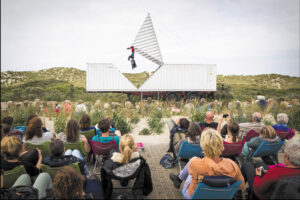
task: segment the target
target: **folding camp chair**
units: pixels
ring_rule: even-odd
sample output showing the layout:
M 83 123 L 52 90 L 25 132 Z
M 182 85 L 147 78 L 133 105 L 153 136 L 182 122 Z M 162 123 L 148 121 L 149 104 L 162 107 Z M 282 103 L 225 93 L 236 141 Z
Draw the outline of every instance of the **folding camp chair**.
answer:
M 50 147 L 49 149 L 50 141 L 47 141 L 47 142 L 37 145 L 29 143 L 24 143 L 25 146 L 27 150 L 32 150 L 37 148 L 40 149 L 42 154 L 43 158 L 50 156 L 51 156 Z
M 12 186 L 13 186 L 13 185 L 18 178 L 23 174 L 27 174 L 27 172 L 23 165 L 19 165 L 21 166 L 18 166 L 10 170 L 8 170 L 4 171 L 3 180 L 3 186 L 4 188 L 8 188 Z
M 215 176 L 211 178 L 216 178 L 216 180 L 209 181 L 209 183 L 199 182 L 191 198 L 192 199 L 233 199 L 233 198 L 239 187 L 242 182 L 243 181 L 234 181 L 234 183 L 232 183 L 233 181 L 228 182 L 227 180 L 231 177 L 221 176 L 219 177 Z M 224 181 L 222 184 L 222 179 L 224 179 Z M 218 181 L 215 184 L 214 181 Z M 183 192 L 182 190 L 182 194 L 184 194 Z
M 288 131 L 286 131 L 276 130 L 276 134 L 283 140 L 286 139 L 290 139 L 295 135 L 295 131 L 294 130 L 290 128 Z
M 241 163 L 238 159 L 237 157 L 239 156 L 242 151 L 243 147 L 245 143 L 245 140 L 243 140 L 243 141 L 235 143 L 229 143 L 223 142 L 224 149 L 221 155 L 223 157 L 229 158 L 236 162 L 241 168 Z
M 247 142 L 251 140 L 251 138 L 252 138 L 256 137 L 260 135 L 261 134 L 256 132 L 252 129 L 244 136 L 243 140 L 245 140 Z
M 182 143 L 177 156 L 178 157 L 178 161 L 180 170 L 181 172 L 181 166 L 180 159 L 189 159 L 195 156 L 198 157 L 203 157 L 202 149 L 200 145 L 201 144 L 191 144 L 184 141 Z
M 65 149 L 68 150 L 68 149 L 72 150 L 76 149 L 79 150 L 82 156 L 85 157 L 87 154 L 84 147 L 83 141 L 78 141 L 74 143 L 70 143 L 66 142 L 65 145 Z
M 94 136 L 96 135 L 96 133 L 95 129 L 91 129 L 87 131 L 80 131 L 80 134 L 85 136 L 86 137 L 88 141 Z
M 92 140 L 90 140 L 92 151 L 93 149 L 93 154 L 95 162 L 93 171 L 94 171 L 95 174 L 99 174 L 101 173 L 97 173 L 96 170 L 97 165 L 98 163 L 101 167 L 102 161 L 107 159 L 111 153 L 111 151 L 115 151 L 118 152 L 118 148 L 114 140 L 114 139 L 111 141 L 106 143 L 96 142 Z
M 254 157 L 260 157 L 267 156 L 271 158 L 273 163 L 276 164 L 278 164 L 278 153 L 282 146 L 285 142 L 284 139 L 283 141 L 277 142 L 273 142 L 273 143 L 265 141 L 260 144 L 260 145 L 255 152 L 250 152 L 250 153 L 247 158 L 248 161 Z
M 44 172 L 48 173 L 51 176 L 52 180 L 54 179 L 55 175 L 57 172 L 61 167 L 51 167 L 47 165 L 43 164 L 41 164 L 41 171 Z M 81 171 L 78 163 L 73 163 L 69 165 L 67 165 L 73 167 L 77 172 L 81 174 Z

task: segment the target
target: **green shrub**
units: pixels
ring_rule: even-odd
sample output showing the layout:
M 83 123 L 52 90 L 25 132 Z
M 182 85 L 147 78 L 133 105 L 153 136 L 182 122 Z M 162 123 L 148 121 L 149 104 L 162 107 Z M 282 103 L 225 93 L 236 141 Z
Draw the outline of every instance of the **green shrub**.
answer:
M 289 109 L 288 115 L 289 119 L 288 125 L 292 128 L 296 130 L 300 131 L 300 106 L 293 106 L 293 107 Z
M 103 115 L 101 111 L 96 110 L 96 111 L 93 112 L 91 116 L 91 125 L 94 126 L 97 124 L 98 124 L 98 123 L 103 117 Z
M 140 116 L 139 118 L 138 114 L 135 114 L 131 120 L 130 119 L 130 123 L 135 124 L 137 124 L 140 120 Z
M 150 135 L 151 133 L 149 129 L 147 128 L 142 129 L 139 133 L 139 135 Z
M 120 113 L 114 112 L 113 113 L 112 121 L 113 121 L 115 126 L 117 130 L 120 130 L 122 135 L 130 132 L 132 128 L 127 122 L 123 116 Z
M 63 114 L 60 114 L 55 118 L 54 123 L 54 127 L 55 133 L 65 132 L 66 124 L 66 119 Z
M 191 117 L 192 121 L 195 122 L 202 122 L 206 119 L 205 118 L 206 111 L 202 110 L 203 111 L 197 110 L 196 109 Z
M 157 134 L 161 134 L 163 131 L 164 122 L 162 120 L 162 112 L 159 110 L 155 110 L 157 111 L 153 112 L 147 120 L 147 122 L 149 126 L 151 131 L 157 133 Z

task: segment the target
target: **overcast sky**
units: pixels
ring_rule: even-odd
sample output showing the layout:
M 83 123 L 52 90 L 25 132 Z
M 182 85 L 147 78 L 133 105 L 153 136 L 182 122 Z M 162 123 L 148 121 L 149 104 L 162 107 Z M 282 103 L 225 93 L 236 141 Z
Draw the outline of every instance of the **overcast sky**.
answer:
M 217 64 L 218 74 L 253 74 L 274 73 L 299 76 L 299 0 L 150 0 L 31 0 L 1 0 L 1 71 L 21 71 L 36 70 L 54 67 L 73 67 L 86 70 L 86 62 L 113 63 L 122 71 L 130 72 L 151 71 L 158 66 L 137 55 L 136 60 L 138 67 L 132 71 L 127 58 L 130 53 L 126 48 L 131 45 L 147 14 L 150 13 L 161 50 L 162 55 L 165 63 L 182 63 Z

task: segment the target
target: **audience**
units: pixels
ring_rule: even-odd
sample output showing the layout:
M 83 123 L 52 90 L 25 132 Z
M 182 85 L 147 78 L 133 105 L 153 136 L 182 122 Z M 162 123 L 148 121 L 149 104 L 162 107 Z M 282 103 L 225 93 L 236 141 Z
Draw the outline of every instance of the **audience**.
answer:
M 190 123 L 188 119 L 184 118 L 179 118 L 181 119 L 177 119 L 173 128 L 171 129 L 170 134 L 170 139 L 169 148 L 167 152 L 173 152 L 174 149 L 173 148 L 175 143 L 174 142 L 174 135 L 177 133 L 181 133 L 185 134 L 188 128 Z M 179 136 L 179 139 L 175 142 L 178 142 L 180 138 Z
M 142 158 L 138 151 L 137 147 L 132 136 L 127 134 L 122 136 L 120 142 L 119 148 L 121 152 L 114 152 L 111 158 L 105 161 L 101 170 L 101 179 L 103 182 L 103 187 L 106 198 L 111 198 L 113 188 L 112 181 L 112 175 L 117 176 L 121 179 L 121 185 L 126 186 L 130 177 L 135 176 L 136 178 L 134 185 L 132 189 L 134 194 L 137 199 L 142 199 L 142 195 L 147 195 L 152 192 L 153 187 L 152 186 L 152 182 L 150 169 L 144 158 Z M 113 173 L 115 169 L 120 167 L 123 166 L 119 173 Z M 139 160 L 141 162 L 135 162 Z M 136 164 L 130 164 L 134 162 Z
M 51 156 L 43 159 L 42 163 L 47 165 L 51 167 L 60 167 L 70 165 L 73 163 L 78 163 L 82 174 L 84 174 L 88 175 L 89 173 L 87 166 L 86 167 L 85 162 L 81 154 L 78 150 L 74 150 L 73 153 L 74 151 L 73 156 L 70 152 L 69 154 L 67 149 L 66 154 L 65 152 L 65 148 L 64 144 L 61 140 L 57 139 L 53 141 L 52 141 L 49 146 L 51 154 Z
M 39 149 L 35 150 L 38 152 L 38 160 L 36 164 L 35 166 L 32 162 L 30 162 L 26 157 L 20 158 L 24 153 L 23 148 L 24 148 L 19 138 L 15 136 L 7 136 L 2 139 L 1 144 L 1 169 L 6 170 L 10 170 L 18 166 L 23 165 L 25 168 L 28 174 L 32 176 L 35 176 L 39 174 L 40 165 L 42 160 L 42 155 L 40 150 Z
M 14 135 L 20 137 L 21 141 L 22 141 L 24 134 L 25 133 L 19 130 L 15 129 L 14 129 L 13 125 L 13 121 L 14 121 L 13 117 L 9 116 L 5 116 L 7 117 L 4 117 L 1 121 L 2 124 L 6 125 L 5 132 L 7 133 L 5 134 L 10 136 Z
M 239 124 L 240 130 L 240 138 L 244 138 L 246 135 L 250 130 L 254 130 L 255 132 L 260 133 L 262 128 L 265 126 L 263 122 L 261 122 L 262 118 L 261 113 L 257 112 L 254 112 L 252 116 L 252 122 L 248 123 L 241 123 Z
M 80 131 L 82 132 L 91 131 L 89 130 L 94 130 L 95 134 L 94 135 L 98 134 L 96 133 L 96 129 L 95 127 L 91 127 L 91 120 L 89 116 L 90 115 L 84 114 L 81 116 L 80 122 L 79 120 L 80 127 Z
M 177 155 L 181 146 L 182 142 L 185 141 L 192 144 L 199 144 L 200 142 L 201 133 L 201 129 L 198 123 L 193 122 L 193 123 L 190 124 L 186 134 L 186 137 L 184 137 L 177 142 L 173 143 L 175 144 L 174 151 L 175 149 L 175 154 Z M 179 140 L 176 137 L 177 134 L 175 134 L 174 138 L 174 142 L 175 141 Z
M 261 135 L 253 138 L 248 142 L 246 142 L 243 148 L 241 155 L 247 157 L 251 152 L 255 152 L 259 146 L 263 141 L 272 142 L 280 142 L 280 138 L 276 135 L 274 128 L 273 128 L 270 126 L 266 126 L 261 129 Z M 251 151 L 249 149 L 250 147 Z
M 29 122 L 29 123 L 26 128 L 25 137 L 23 140 L 24 143 L 28 143 L 36 145 L 39 145 L 44 143 L 55 139 L 55 134 L 53 134 L 50 132 L 42 132 L 43 129 L 42 124 L 43 126 L 41 119 L 38 117 L 33 117 Z
M 283 113 L 279 113 L 277 116 L 277 120 L 278 124 L 272 126 L 275 130 L 278 135 L 282 132 L 288 132 L 288 135 L 287 133 L 284 139 L 290 139 L 295 135 L 295 131 L 288 126 L 287 123 L 288 125 L 288 119 L 289 121 L 287 114 Z
M 214 122 L 213 121 L 214 117 L 214 113 L 211 111 L 207 111 L 206 114 L 205 118 L 205 122 L 200 122 L 199 124 L 201 128 L 202 132 L 205 128 L 210 128 L 217 129 L 218 123 Z
M 276 185 L 280 179 L 287 177 L 293 177 L 300 176 L 300 144 L 299 140 L 292 140 L 287 142 L 285 146 L 284 155 L 284 165 L 281 164 L 273 166 L 268 166 L 262 162 L 257 161 L 254 163 L 250 161 L 245 161 L 242 166 L 242 171 L 245 178 L 248 182 L 250 191 L 249 190 L 250 194 L 254 193 L 258 198 L 262 199 L 266 199 L 270 198 L 275 191 Z
M 207 176 L 218 176 L 223 175 L 230 176 L 234 179 L 238 181 L 243 181 L 239 189 L 244 189 L 244 179 L 238 166 L 235 162 L 230 159 L 226 158 L 221 158 L 220 156 L 224 148 L 222 139 L 219 133 L 214 130 L 209 128 L 204 130 L 201 135 L 200 145 L 204 153 L 205 157 L 201 158 L 195 157 L 190 160 L 185 167 L 178 176 L 172 173 L 170 175 L 171 180 L 176 188 L 180 188 L 181 182 L 185 180 L 182 193 L 186 199 L 190 199 L 192 196 L 198 184 L 198 175 Z
M 104 143 L 112 141 L 115 141 L 118 148 L 119 146 L 119 137 L 117 136 L 110 136 L 109 134 L 109 130 L 111 127 L 111 122 L 110 118 L 103 118 L 103 119 L 99 121 L 98 126 L 100 130 L 102 133 L 101 135 L 97 135 L 92 138 L 93 141 L 98 142 Z
M 26 122 L 26 126 L 19 126 L 15 126 L 14 129 L 14 130 L 17 129 L 23 132 L 24 134 L 26 130 L 26 127 L 27 126 L 29 125 L 30 120 L 34 118 L 34 117 L 38 117 L 38 116 L 34 114 L 30 114 L 32 115 L 29 115 L 26 121 Z M 50 130 L 44 127 L 42 127 L 42 131 L 43 133 L 46 132 L 50 132 Z
M 81 141 L 83 142 L 85 151 L 88 153 L 90 152 L 91 148 L 87 139 L 85 136 L 80 134 L 80 129 L 79 124 L 76 119 L 70 119 L 67 124 L 67 125 L 66 129 L 65 134 L 62 135 L 61 140 L 65 143 L 75 143 L 79 141 Z M 72 150 L 69 150 L 69 151 L 71 154 L 72 156 Z M 74 156 L 78 157 L 78 154 L 77 156 L 73 154 Z M 66 155 L 67 151 L 65 154 Z
M 234 143 L 239 142 L 238 135 L 239 137 L 239 125 L 236 123 L 231 121 L 230 115 L 228 115 L 226 119 L 227 119 L 227 134 L 225 134 L 223 129 L 223 133 L 225 136 L 227 135 L 228 137 L 224 139 L 223 140 L 224 143 Z M 217 129 L 217 130 L 222 136 L 221 124 L 222 126 L 223 120 L 223 114 L 219 116 L 219 121 Z

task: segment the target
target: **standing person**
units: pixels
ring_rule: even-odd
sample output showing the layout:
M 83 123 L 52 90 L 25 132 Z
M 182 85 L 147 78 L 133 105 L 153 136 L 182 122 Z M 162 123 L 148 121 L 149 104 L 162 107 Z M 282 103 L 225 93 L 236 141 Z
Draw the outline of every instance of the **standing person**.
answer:
M 56 102 L 54 109 L 57 114 L 58 115 L 59 115 L 60 107 Z

